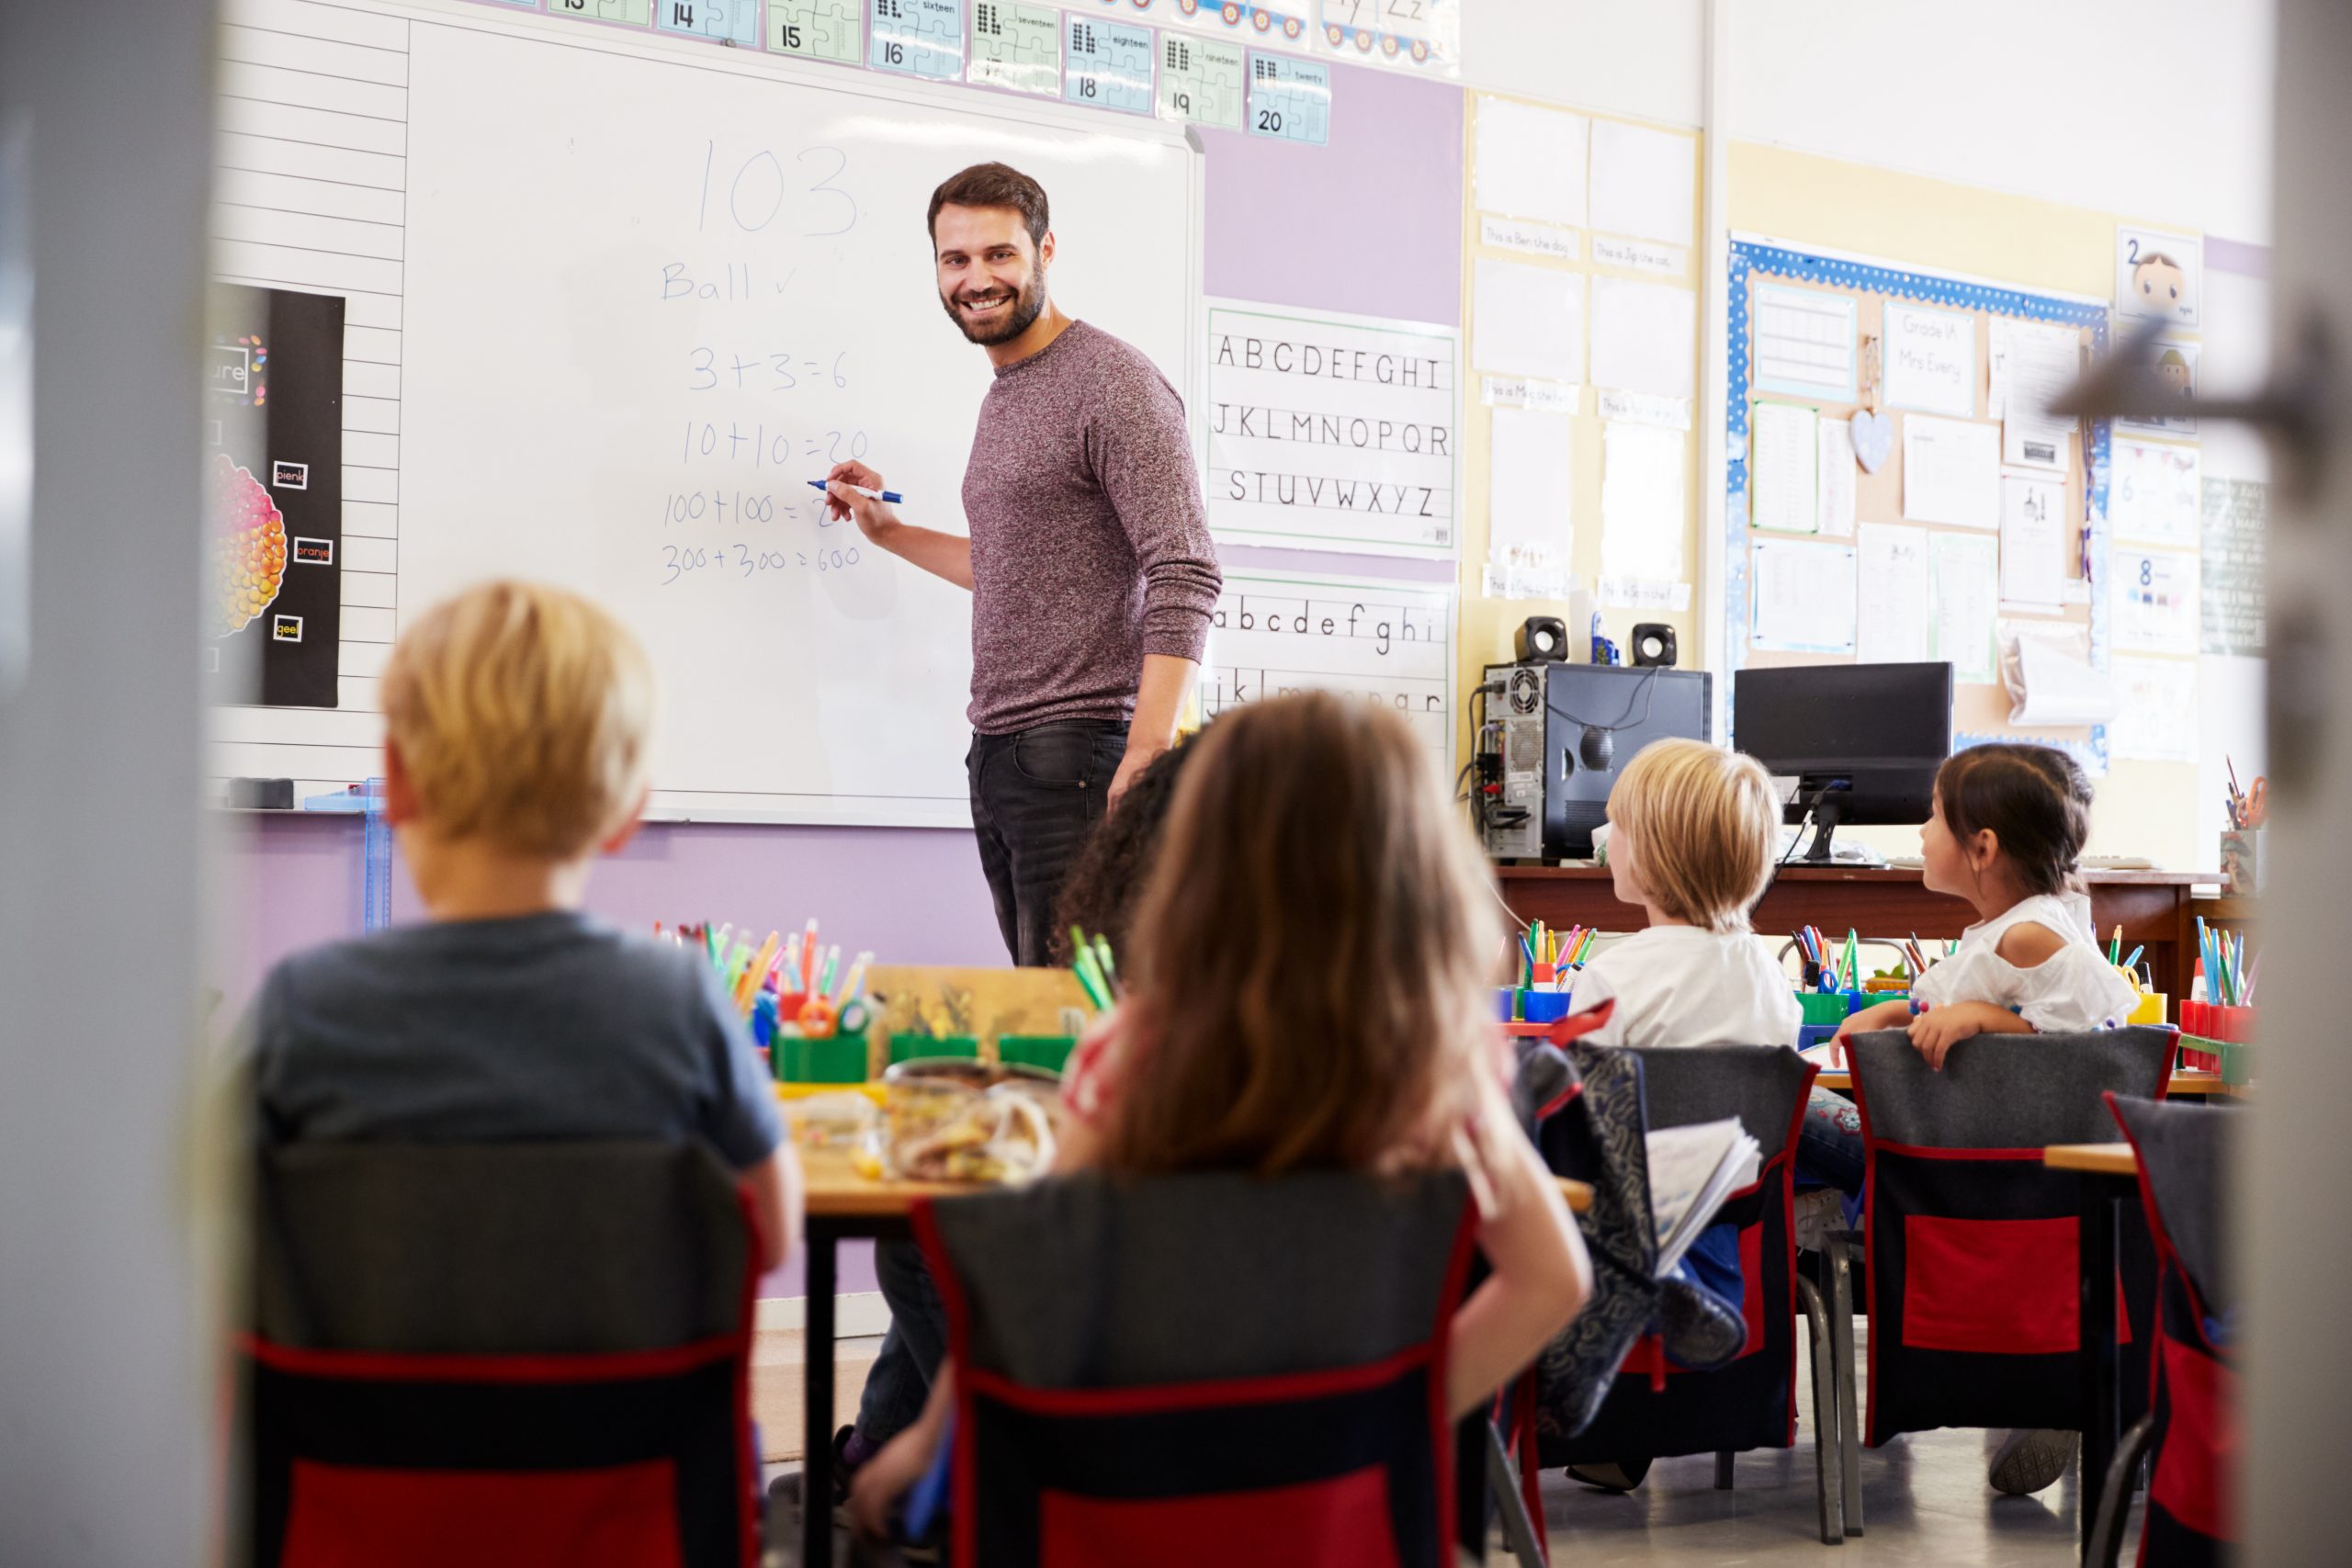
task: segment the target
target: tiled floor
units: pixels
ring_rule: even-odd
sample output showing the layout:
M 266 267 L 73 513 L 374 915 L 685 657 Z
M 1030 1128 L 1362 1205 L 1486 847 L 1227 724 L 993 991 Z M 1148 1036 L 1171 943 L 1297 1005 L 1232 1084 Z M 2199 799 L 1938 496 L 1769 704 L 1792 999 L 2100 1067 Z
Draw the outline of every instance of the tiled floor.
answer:
M 1939 1568 L 2055 1568 L 2076 1562 L 2075 1477 L 2030 1498 L 2003 1497 L 1986 1485 L 1984 1433 L 1950 1430 L 1911 1435 L 1861 1457 L 1867 1534 L 1832 1548 L 1818 1539 L 1809 1392 L 1803 1396 L 1799 1441 L 1791 1451 L 1739 1455 L 1732 1491 L 1715 1491 L 1713 1456 L 1659 1461 L 1638 1489 L 1628 1495 L 1600 1493 L 1551 1472 L 1543 1482 L 1544 1523 L 1554 1561 L 1566 1568 L 1579 1562 L 1702 1564 L 1813 1563 L 1824 1568 L 1862 1568 L 1866 1564 L 1936 1564 Z M 1514 1562 L 1497 1540 L 1487 1562 L 1508 1567 Z M 2136 1540 L 2136 1524 L 2124 1539 L 2127 1562 Z M 837 1534 L 842 1563 L 853 1561 L 844 1540 Z M 770 1466 L 771 1476 L 797 1467 Z M 771 1555 L 771 1568 L 791 1561 Z

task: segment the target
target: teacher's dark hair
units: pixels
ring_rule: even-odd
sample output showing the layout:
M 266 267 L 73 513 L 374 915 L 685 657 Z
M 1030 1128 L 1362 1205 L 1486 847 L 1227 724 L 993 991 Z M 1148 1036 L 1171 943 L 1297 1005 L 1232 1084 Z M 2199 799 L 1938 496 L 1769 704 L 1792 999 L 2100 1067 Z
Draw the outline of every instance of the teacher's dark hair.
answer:
M 931 196 L 926 224 L 935 243 L 936 219 L 943 207 L 951 205 L 973 208 L 1008 208 L 1020 211 L 1034 244 L 1041 245 L 1049 227 L 1048 199 L 1043 187 L 1035 179 L 1002 163 L 987 163 L 967 167 L 941 184 Z

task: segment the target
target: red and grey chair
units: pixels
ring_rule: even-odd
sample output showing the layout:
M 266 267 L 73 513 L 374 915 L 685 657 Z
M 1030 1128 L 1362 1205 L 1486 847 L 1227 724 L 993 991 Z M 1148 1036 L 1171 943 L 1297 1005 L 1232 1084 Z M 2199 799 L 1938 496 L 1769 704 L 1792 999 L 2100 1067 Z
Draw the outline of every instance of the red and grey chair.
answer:
M 237 1348 L 242 1461 L 239 1560 L 265 1568 L 432 1563 L 433 1568 L 571 1568 L 659 1562 L 687 1568 L 748 1568 L 760 1550 L 748 1382 L 758 1247 L 734 1177 L 700 1147 L 628 1143 L 492 1145 L 301 1144 L 263 1153 L 256 1179 L 254 1298 Z
M 2154 1232 L 2158 1259 L 2156 1337 L 2151 1410 L 2126 1436 L 2110 1468 L 2086 1563 L 2113 1564 L 2132 1493 L 2130 1482 L 2143 1457 L 2153 1456 L 2138 1562 L 2145 1568 L 2208 1568 L 2232 1557 L 2236 1540 L 2234 1488 L 2239 1396 L 2234 1351 L 2225 1326 L 2237 1297 L 2226 1263 L 2224 1194 L 2242 1112 L 2188 1103 L 2164 1103 L 2109 1096 L 2114 1115 L 2136 1152 L 2143 1204 Z
M 1263 1179 L 1216 1173 L 1124 1180 L 1086 1173 L 1012 1190 L 919 1204 L 912 1218 L 946 1308 L 957 1399 L 948 1487 L 952 1562 L 967 1568 L 1102 1562 L 1133 1568 L 1216 1563 L 1247 1541 L 1249 1559 L 1316 1568 L 1434 1568 L 1455 1561 L 1457 1430 L 1446 1413 L 1446 1344 L 1472 1258 L 1475 1215 L 1458 1173 L 1391 1183 L 1335 1172 Z
M 2042 1165 L 2047 1145 L 2109 1141 L 2106 1093 L 2160 1098 L 2175 1038 L 2168 1029 L 2130 1028 L 2077 1034 L 1986 1034 L 1958 1043 L 1940 1071 L 1930 1068 L 1902 1031 L 1867 1032 L 1848 1042 L 1865 1140 L 1865 1258 L 1869 1322 L 1867 1440 L 1874 1448 L 1903 1433 L 1945 1427 L 2079 1429 L 2078 1183 Z M 2140 1292 L 2129 1277 L 2119 1301 Z
M 1797 1312 L 1801 1303 L 1813 1337 L 1817 1474 L 1824 1542 L 1843 1537 L 1834 1432 L 1836 1393 L 1827 1342 L 1828 1314 L 1815 1288 L 1796 1270 L 1791 1215 L 1796 1137 L 1815 1067 L 1787 1048 L 1719 1046 L 1626 1051 L 1639 1062 L 1644 1129 L 1652 1130 L 1736 1117 L 1760 1145 L 1762 1167 L 1758 1183 L 1729 1195 L 1714 1222 L 1736 1226 L 1747 1340 L 1735 1360 L 1711 1371 L 1690 1371 L 1669 1361 L 1657 1335 L 1645 1335 L 1627 1355 L 1596 1416 L 1580 1432 L 1546 1437 L 1540 1447 L 1544 1464 L 1645 1463 L 1652 1459 L 1699 1453 L 1717 1455 L 1717 1486 L 1728 1487 L 1736 1452 L 1793 1447 L 1796 1423 Z

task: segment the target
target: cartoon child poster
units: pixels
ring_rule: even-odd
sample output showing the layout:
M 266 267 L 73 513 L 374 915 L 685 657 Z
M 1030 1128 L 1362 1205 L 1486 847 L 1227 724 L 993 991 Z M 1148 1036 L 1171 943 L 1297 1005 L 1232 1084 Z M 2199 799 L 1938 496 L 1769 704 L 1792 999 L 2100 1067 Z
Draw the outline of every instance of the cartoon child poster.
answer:
M 2179 414 L 2160 413 L 2143 418 L 2119 418 L 2114 423 L 2119 433 L 2174 439 L 2193 439 L 2197 434 L 2197 421 L 2188 410 L 2196 393 L 2199 344 L 2194 340 L 2164 336 L 2154 344 L 2154 371 L 2165 401 L 2177 400 L 2183 409 Z
M 2117 231 L 2116 302 L 2119 313 L 2126 318 L 2158 319 L 2181 327 L 2197 328 L 2201 306 L 2201 238 L 2197 235 L 2119 225 Z

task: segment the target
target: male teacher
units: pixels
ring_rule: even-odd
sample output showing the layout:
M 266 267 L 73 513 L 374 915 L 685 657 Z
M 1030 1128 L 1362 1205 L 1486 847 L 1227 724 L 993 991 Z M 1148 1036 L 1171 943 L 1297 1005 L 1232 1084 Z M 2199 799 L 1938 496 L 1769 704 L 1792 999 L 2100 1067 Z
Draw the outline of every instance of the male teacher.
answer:
M 1032 178 L 1001 163 L 967 167 L 934 190 L 928 213 L 940 302 L 959 330 L 989 355 L 995 378 L 982 403 L 961 491 L 969 537 L 905 524 L 882 499 L 883 475 L 859 462 L 839 463 L 827 477 L 833 516 L 852 516 L 871 542 L 974 593 L 968 791 L 980 856 L 1004 942 L 1018 964 L 1045 965 L 1059 893 L 1078 847 L 1138 771 L 1171 744 L 1221 588 L 1180 397 L 1140 350 L 1054 307 L 1046 285 L 1055 249 L 1046 191 Z

